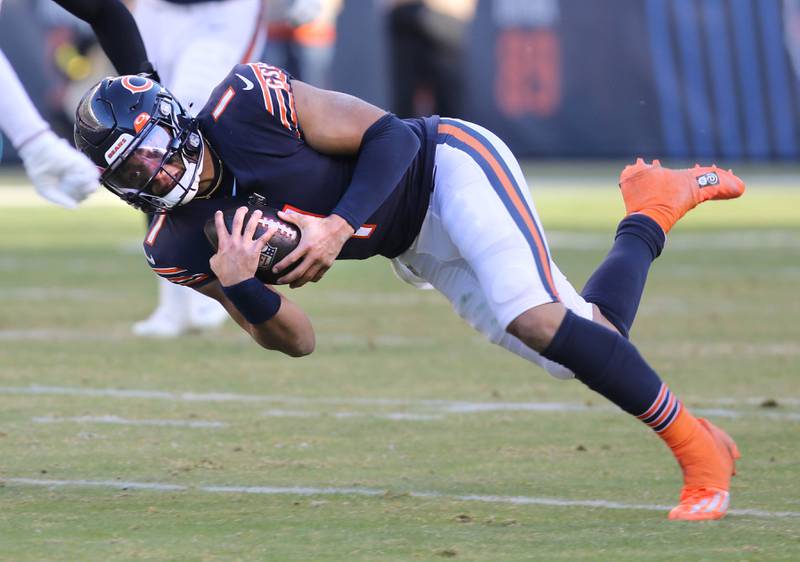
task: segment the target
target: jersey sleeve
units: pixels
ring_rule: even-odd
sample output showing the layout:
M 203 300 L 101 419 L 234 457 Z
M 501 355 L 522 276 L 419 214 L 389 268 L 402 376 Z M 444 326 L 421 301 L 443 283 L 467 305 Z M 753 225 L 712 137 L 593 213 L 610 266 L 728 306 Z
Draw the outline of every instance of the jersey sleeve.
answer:
M 290 82 L 291 76 L 283 70 L 265 63 L 260 62 L 245 65 L 251 70 L 257 81 L 259 91 L 263 100 L 264 109 L 272 118 L 276 125 L 280 125 L 291 135 L 299 139 L 303 137 L 298 123 L 292 87 Z
M 143 243 L 144 254 L 149 266 L 155 274 L 175 284 L 196 288 L 216 279 L 210 267 L 209 260 L 211 254 L 209 246 L 200 230 L 181 229 L 181 225 L 169 220 L 169 214 L 163 213 L 154 217 Z
M 233 136 L 259 142 L 260 147 L 269 147 L 277 156 L 291 153 L 304 143 L 297 116 L 290 75 L 282 69 L 263 63 L 237 64 L 222 82 L 214 90 L 199 116 L 206 132 L 223 138 Z

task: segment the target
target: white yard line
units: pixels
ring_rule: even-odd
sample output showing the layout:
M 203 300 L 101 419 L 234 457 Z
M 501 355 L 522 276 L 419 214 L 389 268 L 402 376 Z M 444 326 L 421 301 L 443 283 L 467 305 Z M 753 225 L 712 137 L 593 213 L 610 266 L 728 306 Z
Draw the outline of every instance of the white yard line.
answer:
M 800 413 L 796 412 L 782 412 L 758 411 L 742 412 L 728 409 L 718 408 L 691 408 L 691 412 L 705 416 L 711 416 L 731 418 L 750 417 L 759 417 L 778 420 L 791 421 L 800 421 Z
M 108 480 L 49 480 L 25 478 L 6 478 L 2 480 L 6 485 L 37 486 L 57 488 L 88 487 L 166 492 L 198 491 L 208 493 L 274 495 L 321 496 L 349 495 L 354 496 L 379 497 L 389 495 L 391 490 L 371 488 L 347 487 L 311 487 L 255 486 L 190 486 L 173 484 Z M 412 498 L 521 505 L 536 505 L 558 507 L 579 507 L 626 510 L 669 511 L 672 506 L 652 504 L 633 504 L 603 500 L 576 500 L 542 497 L 469 494 L 464 495 L 425 491 L 402 492 Z M 756 509 L 731 509 L 728 515 L 768 518 L 793 518 L 800 517 L 800 512 L 786 511 L 771 511 Z
M 50 342 L 54 341 L 65 342 L 78 341 L 76 342 L 99 341 L 129 341 L 131 338 L 130 330 L 127 326 L 125 329 L 114 329 L 113 327 L 103 332 L 86 330 L 46 329 L 8 330 L 0 330 L 0 341 L 8 341 L 12 342 L 19 341 L 39 341 Z
M 53 287 L 10 287 L 4 289 L 0 295 L 0 300 L 21 301 L 43 301 L 47 300 L 88 301 L 94 302 L 100 297 L 108 298 L 114 295 L 111 291 L 99 291 L 75 288 Z
M 732 405 L 742 405 L 761 406 L 767 402 L 772 401 L 781 406 L 800 406 L 800 398 L 796 397 L 765 397 L 751 397 L 743 398 L 735 397 L 699 398 L 694 398 L 699 402 L 711 404 Z
M 262 413 L 267 417 L 308 418 L 319 418 L 321 417 L 339 419 L 362 418 L 385 419 L 395 421 L 438 421 L 444 419 L 445 416 L 441 414 L 420 414 L 404 412 L 392 412 L 376 414 L 372 413 L 346 411 L 328 412 L 301 410 L 293 410 L 271 409 Z
M 127 419 L 115 415 L 93 416 L 86 416 L 64 417 L 41 416 L 32 418 L 31 422 L 45 424 L 76 423 L 93 423 L 132 426 L 161 426 L 166 427 L 205 428 L 220 428 L 227 427 L 228 423 L 216 421 L 186 420 L 169 420 L 157 419 L 153 420 L 141 419 Z
M 50 328 L 40 329 L 0 329 L 0 341 L 16 342 L 45 341 L 71 342 L 104 341 L 130 341 L 132 336 L 129 327 L 121 325 L 104 330 L 92 330 L 54 329 Z M 383 348 L 410 348 L 431 347 L 437 345 L 436 341 L 429 338 L 418 338 L 399 335 L 385 334 L 373 336 L 322 332 L 317 334 L 317 343 L 321 345 L 336 346 L 373 346 Z M 242 332 L 234 335 L 226 334 L 219 336 L 226 341 L 247 341 L 247 336 Z M 0 294 L 0 301 L 5 297 Z
M 547 402 L 539 403 L 506 403 L 500 402 L 482 403 L 437 399 L 362 398 L 346 397 L 322 397 L 318 398 L 271 395 L 242 394 L 219 392 L 208 392 L 204 393 L 151 390 L 54 386 L 44 385 L 31 385 L 24 387 L 0 387 L 0 394 L 21 395 L 65 395 L 69 396 L 152 399 L 180 402 L 255 402 L 301 404 L 352 405 L 365 406 L 411 406 L 438 409 L 442 408 L 454 411 L 476 407 L 507 409 L 517 407 L 521 409 L 553 409 L 554 404 L 568 404 Z M 569 405 L 575 409 L 587 409 L 595 410 L 600 409 L 577 403 Z
M 591 406 L 581 403 L 555 402 L 476 402 L 433 399 L 360 398 L 340 397 L 319 397 L 321 398 L 223 393 L 170 392 L 171 391 L 31 385 L 26 387 L 0 387 L 0 395 L 53 395 L 91 397 L 103 397 L 169 401 L 174 402 L 227 402 L 288 404 L 304 406 L 309 405 L 356 406 L 367 407 L 407 407 L 420 409 L 424 412 L 377 414 L 390 419 L 405 419 L 422 414 L 441 417 L 448 414 L 466 414 L 503 411 L 508 412 L 614 412 L 618 409 L 611 405 Z M 694 413 L 730 418 L 755 417 L 789 421 L 800 421 L 800 412 L 776 412 L 766 409 L 744 411 L 725 408 L 693 408 Z M 311 415 L 317 415 L 319 411 L 312 411 Z M 295 414 L 284 414 L 288 417 Z M 337 417 L 334 412 L 330 416 Z

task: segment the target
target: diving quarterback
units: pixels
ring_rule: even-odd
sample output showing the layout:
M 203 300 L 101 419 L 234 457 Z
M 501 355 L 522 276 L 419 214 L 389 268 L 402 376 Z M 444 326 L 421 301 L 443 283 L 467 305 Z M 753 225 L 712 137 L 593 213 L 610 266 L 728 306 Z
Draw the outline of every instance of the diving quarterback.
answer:
M 196 118 L 190 118 L 167 90 L 143 76 L 106 78 L 89 90 L 76 109 L 75 144 L 102 169 L 101 183 L 129 204 L 159 213 L 142 245 L 151 268 L 162 277 L 216 298 L 259 345 L 297 357 L 313 352 L 315 340 L 311 321 L 295 303 L 254 277 L 261 252 L 277 226 L 253 240 L 262 213 L 255 211 L 246 223 L 244 204 L 252 193 L 262 194 L 271 206 L 283 210 L 279 217 L 300 227 L 302 235 L 296 248 L 275 267 L 292 288 L 320 280 L 335 259 L 362 259 L 377 255 L 391 258 L 407 279 L 432 285 L 449 299 L 458 314 L 491 341 L 537 364 L 561 379 L 574 377 L 653 429 L 672 451 L 684 474 L 679 504 L 669 513 L 670 519 L 701 520 L 722 518 L 728 510 L 730 481 L 739 452 L 730 436 L 707 421 L 693 416 L 628 340 L 650 265 L 663 249 L 666 233 L 688 211 L 704 200 L 739 197 L 745 185 L 733 174 L 711 166 L 675 171 L 641 161 L 624 169 L 619 180 L 628 215 L 620 222 L 612 249 L 579 294 L 552 261 L 544 233 L 520 167 L 508 148 L 492 132 L 458 119 L 432 117 L 401 120 L 357 98 L 312 87 L 265 63 L 236 65 L 215 90 Z M 219 247 L 215 253 L 203 234 L 205 222 L 215 219 Z M 230 233 L 224 225 L 222 211 L 236 209 Z

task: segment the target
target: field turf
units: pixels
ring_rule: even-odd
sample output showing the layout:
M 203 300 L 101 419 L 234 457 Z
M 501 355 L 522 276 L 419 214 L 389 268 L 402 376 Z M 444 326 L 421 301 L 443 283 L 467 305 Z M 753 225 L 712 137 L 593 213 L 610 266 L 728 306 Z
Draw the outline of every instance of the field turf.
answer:
M 18 174 L 0 180 L 0 561 L 242 560 L 307 561 L 461 560 L 497 562 L 535 560 L 800 560 L 800 243 L 800 199 L 795 170 L 743 169 L 750 190 L 740 201 L 705 204 L 674 229 L 664 254 L 656 263 L 631 338 L 685 402 L 729 430 L 744 453 L 732 489 L 732 514 L 722 521 L 697 524 L 668 522 L 665 510 L 677 500 L 681 474 L 665 447 L 651 432 L 575 382 L 564 382 L 484 341 L 459 320 L 439 294 L 414 290 L 394 278 L 385 260 L 337 264 L 320 284 L 290 293 L 309 313 L 317 329 L 318 349 L 309 358 L 293 359 L 261 350 L 231 323 L 219 332 L 163 341 L 132 338 L 129 326 L 152 311 L 156 284 L 140 251 L 143 217 L 103 194 L 73 213 L 42 203 Z M 529 166 L 537 205 L 560 268 L 579 288 L 609 247 L 621 210 L 614 167 L 565 165 Z

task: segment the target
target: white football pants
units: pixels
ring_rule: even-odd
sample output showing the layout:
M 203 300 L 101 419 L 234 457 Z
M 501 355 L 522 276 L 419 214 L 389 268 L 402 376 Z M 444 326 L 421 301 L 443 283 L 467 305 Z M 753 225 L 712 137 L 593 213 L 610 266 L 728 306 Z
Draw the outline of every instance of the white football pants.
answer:
M 540 366 L 557 378 L 570 378 L 574 375 L 566 368 L 545 358 L 506 331 L 507 326 L 522 313 L 541 304 L 559 301 L 575 313 L 587 319 L 592 319 L 592 305 L 582 298 L 553 262 L 531 195 L 519 165 L 509 148 L 491 132 L 471 123 L 453 119 L 442 119 L 435 159 L 435 186 L 420 233 L 410 248 L 395 260 L 445 295 L 459 315 L 491 341 Z

